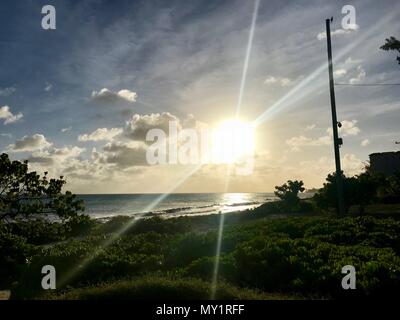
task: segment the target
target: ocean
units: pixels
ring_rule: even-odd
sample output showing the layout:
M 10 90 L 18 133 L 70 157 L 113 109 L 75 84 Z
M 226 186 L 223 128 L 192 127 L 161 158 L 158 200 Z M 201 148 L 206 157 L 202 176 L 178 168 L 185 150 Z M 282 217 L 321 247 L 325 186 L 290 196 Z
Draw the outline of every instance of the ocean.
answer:
M 138 216 L 156 216 L 173 217 L 187 215 L 203 215 L 217 213 L 224 213 L 249 209 L 254 208 L 265 202 L 275 200 L 276 198 L 273 193 L 186 193 L 184 194 L 105 194 L 79 195 L 77 196 L 85 202 L 85 212 L 95 218 L 108 218 L 119 215 Z

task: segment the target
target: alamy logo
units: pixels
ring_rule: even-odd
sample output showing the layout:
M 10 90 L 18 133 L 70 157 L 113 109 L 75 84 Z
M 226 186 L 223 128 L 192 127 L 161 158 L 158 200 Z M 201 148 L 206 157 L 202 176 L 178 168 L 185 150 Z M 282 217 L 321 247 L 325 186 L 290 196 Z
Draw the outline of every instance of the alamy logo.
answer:
M 46 275 L 42 278 L 41 285 L 44 290 L 52 289 L 56 289 L 56 271 L 54 266 L 50 265 L 46 265 L 42 267 L 41 273 Z
M 54 6 L 50 5 L 46 5 L 42 7 L 41 13 L 46 15 L 42 18 L 41 25 L 44 30 L 55 30 L 56 28 L 56 10 Z
M 254 125 L 243 123 L 239 121 L 232 120 L 222 124 L 221 126 L 215 129 L 203 128 L 199 129 L 189 128 L 180 128 L 176 121 L 170 121 L 167 134 L 163 129 L 155 128 L 149 130 L 146 135 L 146 141 L 149 145 L 146 154 L 147 163 L 151 165 L 180 164 L 184 165 L 193 164 L 199 165 L 208 164 L 225 164 L 234 165 L 237 175 L 249 175 L 253 173 L 254 159 Z
M 347 14 L 342 18 L 341 22 L 342 28 L 345 30 L 354 30 L 358 28 L 357 24 L 356 23 L 356 10 L 354 6 L 350 5 L 346 5 L 342 7 L 342 14 Z
M 356 271 L 354 266 L 350 265 L 347 265 L 342 268 L 342 273 L 347 275 L 343 277 L 341 284 L 343 289 L 347 290 L 350 289 L 356 289 Z

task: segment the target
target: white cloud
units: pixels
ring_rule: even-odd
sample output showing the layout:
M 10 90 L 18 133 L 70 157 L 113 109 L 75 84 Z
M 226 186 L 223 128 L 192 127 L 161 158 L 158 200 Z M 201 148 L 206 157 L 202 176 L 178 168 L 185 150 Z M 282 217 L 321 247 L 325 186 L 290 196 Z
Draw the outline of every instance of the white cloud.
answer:
M 300 151 L 301 147 L 308 146 L 319 146 L 330 145 L 332 142 L 332 128 L 326 129 L 327 135 L 316 138 L 312 138 L 306 137 L 302 135 L 293 137 L 286 140 L 286 144 L 290 146 L 292 151 Z M 343 125 L 339 129 L 339 133 L 343 136 L 353 136 L 358 135 L 361 130 L 356 126 L 357 120 L 344 120 L 340 123 Z M 306 127 L 306 130 L 312 130 L 316 125 L 311 125 Z
M 356 125 L 358 121 L 356 120 L 344 120 L 340 122 L 341 124 L 341 126 L 338 130 L 339 134 L 344 137 L 347 136 L 354 136 L 358 135 L 361 131 L 362 130 L 358 127 Z M 334 135 L 332 133 L 332 128 L 328 128 L 327 131 L 328 135 L 330 136 Z
M 61 129 L 61 132 L 64 133 L 70 131 L 72 129 L 71 125 L 70 127 L 64 128 Z
M 8 87 L 4 88 L 0 88 L 0 96 L 5 97 L 12 95 L 16 90 L 16 88 L 12 87 Z
M 85 148 L 81 148 L 76 146 L 65 146 L 67 147 L 59 148 L 53 148 L 49 153 L 55 156 L 60 158 L 65 159 L 78 156 L 83 152 L 85 151 Z
M 342 161 L 344 170 L 348 175 L 352 175 L 357 174 L 361 172 L 364 166 L 362 161 L 353 154 L 345 154 Z
M 99 91 L 93 91 L 91 95 L 91 97 L 93 100 L 105 103 L 127 102 L 132 103 L 136 101 L 137 97 L 137 93 L 134 92 L 127 89 L 123 89 L 117 92 L 112 91 L 106 88 L 104 88 Z
M 301 147 L 308 146 L 317 146 L 330 145 L 332 140 L 333 139 L 329 136 L 322 136 L 318 138 L 315 139 L 306 137 L 302 135 L 300 136 L 291 138 L 286 140 L 286 144 L 290 146 L 292 151 L 300 151 Z
M 312 174 L 314 175 L 322 173 L 326 174 L 334 172 L 335 168 L 335 162 L 333 157 L 328 157 L 324 156 L 315 160 L 305 161 L 301 161 L 297 169 L 298 172 L 300 167 L 301 175 Z M 342 157 L 342 167 L 346 175 L 350 175 L 351 176 L 359 173 L 363 170 L 363 165 L 362 161 L 353 154 L 344 154 Z
M 286 86 L 290 85 L 292 82 L 292 80 L 288 78 L 284 77 L 279 77 L 269 76 L 265 79 L 264 84 L 270 85 L 277 84 L 283 87 Z
M 345 120 L 341 121 L 342 126 L 343 127 L 339 128 L 339 134 L 340 132 L 342 136 L 353 136 L 358 135 L 361 131 L 356 125 L 358 121 L 356 120 Z
M 2 106 L 4 107 L 0 107 L 0 119 L 5 119 L 4 124 L 8 124 L 16 122 L 22 118 L 23 116 L 24 115 L 20 112 L 16 114 L 13 114 L 10 110 L 9 106 Z
M 370 144 L 370 143 L 369 139 L 365 139 L 361 141 L 361 146 L 365 147 L 366 146 Z
M 338 69 L 334 71 L 334 76 L 337 78 L 339 78 L 343 76 L 347 73 L 346 69 L 342 68 Z
M 345 64 L 359 64 L 364 60 L 360 59 L 355 59 L 351 57 L 350 57 L 345 60 Z
M 119 96 L 124 99 L 131 102 L 135 102 L 137 97 L 137 93 L 131 91 L 126 89 L 123 89 L 118 92 L 118 94 Z
M 20 139 L 17 139 L 15 143 L 8 146 L 7 150 L 16 152 L 33 151 L 44 149 L 49 147 L 53 144 L 48 142 L 44 136 L 45 135 L 39 134 L 35 134 L 31 136 L 25 136 Z
M 78 157 L 81 153 L 85 151 L 84 147 L 83 149 L 76 146 L 66 146 L 61 148 L 53 148 L 49 150 L 42 150 L 31 153 L 33 154 L 27 159 L 31 163 L 35 163 L 45 165 L 50 165 L 54 164 L 55 165 L 60 166 L 65 160 Z
M 337 29 L 333 31 L 331 31 L 331 37 L 343 35 L 349 34 L 352 32 L 357 30 L 359 28 L 354 28 L 352 29 L 346 29 L 348 30 L 342 29 Z M 326 32 L 324 31 L 319 33 L 318 32 L 317 39 L 320 40 L 326 39 Z
M 83 142 L 88 141 L 110 141 L 114 139 L 117 135 L 121 134 L 123 130 L 120 128 L 113 128 L 109 129 L 105 128 L 98 128 L 93 132 L 89 134 L 85 134 L 81 135 L 78 136 L 78 140 Z
M 360 64 L 357 68 L 357 74 L 352 78 L 348 81 L 352 84 L 354 84 L 358 83 L 365 78 L 366 74 L 365 70 L 363 69 L 361 65 Z
M 48 92 L 52 89 L 53 85 L 49 83 L 46 83 L 44 90 L 47 92 Z
M 311 125 L 307 125 L 305 130 L 308 131 L 310 131 L 316 128 L 316 124 L 309 124 Z

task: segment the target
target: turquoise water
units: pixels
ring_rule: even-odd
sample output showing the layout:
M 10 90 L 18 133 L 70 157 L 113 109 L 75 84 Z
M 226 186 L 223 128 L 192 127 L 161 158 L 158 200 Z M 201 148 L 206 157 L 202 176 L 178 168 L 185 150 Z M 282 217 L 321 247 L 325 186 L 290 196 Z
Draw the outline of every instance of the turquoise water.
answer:
M 85 200 L 85 212 L 96 218 L 106 218 L 119 215 L 146 216 L 150 216 L 159 215 L 169 217 L 188 215 L 200 215 L 211 214 L 221 212 L 223 213 L 248 209 L 256 207 L 267 201 L 275 200 L 275 196 L 271 193 L 202 193 L 188 194 L 135 194 L 79 195 L 78 198 Z

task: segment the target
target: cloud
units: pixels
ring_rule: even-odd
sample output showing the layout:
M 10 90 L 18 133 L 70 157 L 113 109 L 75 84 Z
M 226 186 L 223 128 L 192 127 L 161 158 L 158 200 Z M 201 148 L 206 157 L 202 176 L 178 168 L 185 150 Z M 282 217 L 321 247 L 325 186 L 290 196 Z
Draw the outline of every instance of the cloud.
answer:
M 4 107 L 0 107 L 0 119 L 5 119 L 4 123 L 5 125 L 7 124 L 14 123 L 21 119 L 23 116 L 24 115 L 20 112 L 17 114 L 13 114 L 10 110 L 9 106 L 2 106 Z
M 356 125 L 358 121 L 356 120 L 344 120 L 342 121 L 341 122 L 342 126 L 343 127 L 339 128 L 339 133 L 343 136 L 353 136 L 358 135 L 361 131 Z
M 3 137 L 12 138 L 12 134 L 8 133 L 0 133 L 0 136 Z
M 78 136 L 78 140 L 83 142 L 88 141 L 110 141 L 114 139 L 117 135 L 121 134 L 123 130 L 120 128 L 113 128 L 109 129 L 105 128 L 98 128 L 93 132 L 89 134 L 85 134 L 81 135 Z
M 360 59 L 354 59 L 350 57 L 343 62 L 344 63 L 339 63 L 339 64 L 337 68 L 334 72 L 335 79 L 336 78 L 343 78 L 340 80 L 344 80 L 351 84 L 354 84 L 358 83 L 366 77 L 366 73 L 364 69 L 361 64 L 362 60 Z
M 46 84 L 44 89 L 47 93 L 48 92 L 52 89 L 53 85 L 49 83 L 46 82 Z
M 302 135 L 301 136 L 293 137 L 289 139 L 286 140 L 286 144 L 290 146 L 292 151 L 300 151 L 300 148 L 306 146 L 317 146 L 330 145 L 332 142 L 332 138 L 329 136 L 323 136 L 315 139 L 306 137 Z
M 365 147 L 366 146 L 370 144 L 370 143 L 369 139 L 365 139 L 361 141 L 361 146 Z
M 284 77 L 278 77 L 270 76 L 265 79 L 264 84 L 270 85 L 277 84 L 283 87 L 286 86 L 290 85 L 292 82 L 292 80 L 288 78 Z
M 35 163 L 43 165 L 58 165 L 62 164 L 65 160 L 78 157 L 81 153 L 85 151 L 85 148 L 80 148 L 76 146 L 66 146 L 62 148 L 53 148 L 48 150 L 33 152 L 31 156 L 27 160 L 31 163 Z
M 352 33 L 354 31 L 358 30 L 358 27 L 353 27 L 355 28 L 347 29 L 337 29 L 333 31 L 331 31 L 331 37 L 344 35 Z M 322 40 L 326 39 L 326 32 L 324 31 L 319 33 L 318 32 L 317 38 L 318 40 Z
M 48 142 L 44 136 L 45 135 L 39 134 L 35 134 L 31 136 L 25 136 L 20 139 L 16 140 L 15 144 L 12 144 L 7 147 L 7 150 L 15 152 L 34 151 L 44 149 L 49 147 L 53 144 Z
M 345 60 L 345 64 L 359 64 L 364 60 L 360 59 L 355 59 L 351 57 L 350 57 Z
M 335 162 L 333 157 L 328 157 L 324 156 L 315 160 L 305 161 L 300 162 L 296 170 L 301 172 L 301 175 L 312 174 L 320 174 L 321 172 L 325 174 L 332 173 L 335 169 Z M 344 171 L 348 175 L 352 175 L 357 174 L 361 172 L 363 168 L 363 162 L 356 155 L 352 154 L 344 154 L 342 158 L 342 167 Z
M 6 97 L 12 95 L 16 90 L 16 88 L 12 87 L 8 87 L 4 88 L 0 88 L 0 97 Z
M 137 97 L 137 93 L 134 92 L 126 89 L 123 89 L 117 92 L 112 91 L 106 88 L 104 88 L 99 91 L 92 91 L 91 98 L 95 101 L 101 102 L 104 103 L 110 103 L 125 102 L 132 103 L 136 101 Z
M 361 65 L 360 64 L 357 68 L 357 72 L 356 76 L 350 79 L 349 81 L 351 84 L 355 84 L 358 83 L 365 78 L 366 74 L 365 70 L 363 69 Z
M 148 130 L 155 128 L 163 129 L 168 135 L 169 127 L 169 121 L 177 121 L 179 130 L 186 127 L 197 128 L 206 125 L 196 120 L 192 114 L 182 120 L 169 113 L 142 115 L 136 114 L 128 121 L 125 128 L 99 128 L 90 133 L 78 136 L 80 141 L 109 141 L 100 148 L 93 148 L 89 158 L 82 158 L 81 154 L 86 150 L 78 147 L 67 146 L 62 148 L 49 147 L 39 149 L 40 142 L 34 147 L 26 147 L 28 137 L 21 138 L 26 143 L 22 147 L 19 141 L 17 146 L 11 145 L 10 149 L 18 148 L 25 151 L 32 151 L 28 159 L 31 167 L 38 172 L 48 171 L 51 176 L 65 175 L 73 184 L 88 183 L 107 180 L 115 183 L 127 180 L 133 175 L 140 177 L 147 172 L 149 165 L 146 158 L 148 147 L 144 140 Z M 154 166 L 159 167 L 160 172 L 166 169 L 161 166 Z M 151 171 L 153 175 L 157 168 L 152 167 Z
M 63 133 L 70 131 L 72 129 L 71 125 L 70 127 L 64 128 L 63 127 L 60 131 Z
M 361 172 L 364 166 L 362 160 L 361 160 L 356 156 L 353 154 L 344 154 L 342 162 L 344 170 L 347 174 L 353 175 Z
M 310 131 L 316 128 L 316 124 L 310 124 L 312 125 L 307 125 L 305 129 L 306 131 Z
M 356 125 L 358 121 L 356 120 L 344 120 L 339 123 L 341 123 L 341 127 L 338 130 L 339 134 L 342 136 L 354 136 L 358 135 L 361 131 L 362 130 L 358 127 Z M 327 131 L 328 135 L 331 136 L 333 135 L 332 130 L 332 128 L 328 128 Z
M 159 129 L 163 130 L 167 135 L 169 131 L 169 124 L 172 120 L 178 123 L 178 128 L 181 127 L 179 118 L 167 112 L 162 113 L 153 113 L 149 115 L 141 115 L 137 114 L 133 115 L 131 119 L 127 121 L 126 126 L 124 129 L 124 135 L 132 140 L 137 141 L 145 141 L 147 132 L 151 129 Z
M 332 128 L 326 129 L 327 135 L 316 138 L 312 138 L 306 137 L 302 135 L 293 137 L 286 140 L 286 144 L 290 146 L 292 151 L 300 151 L 301 147 L 308 146 L 319 146 L 330 145 L 332 142 Z M 343 125 L 339 129 L 339 133 L 343 136 L 353 136 L 358 135 L 361 130 L 356 126 L 357 120 L 344 120 L 340 123 Z M 315 125 L 306 126 L 306 130 L 311 130 L 315 128 Z
M 132 143 L 115 142 L 111 142 L 106 144 L 103 148 L 103 152 L 98 152 L 94 149 L 92 156 L 94 160 L 100 163 L 105 164 L 111 164 L 121 169 L 136 166 L 147 166 L 148 164 L 146 158 L 146 145 L 139 143 L 132 144 Z
M 334 76 L 337 78 L 339 78 L 343 76 L 347 73 L 346 69 L 342 68 L 338 69 L 334 71 Z

